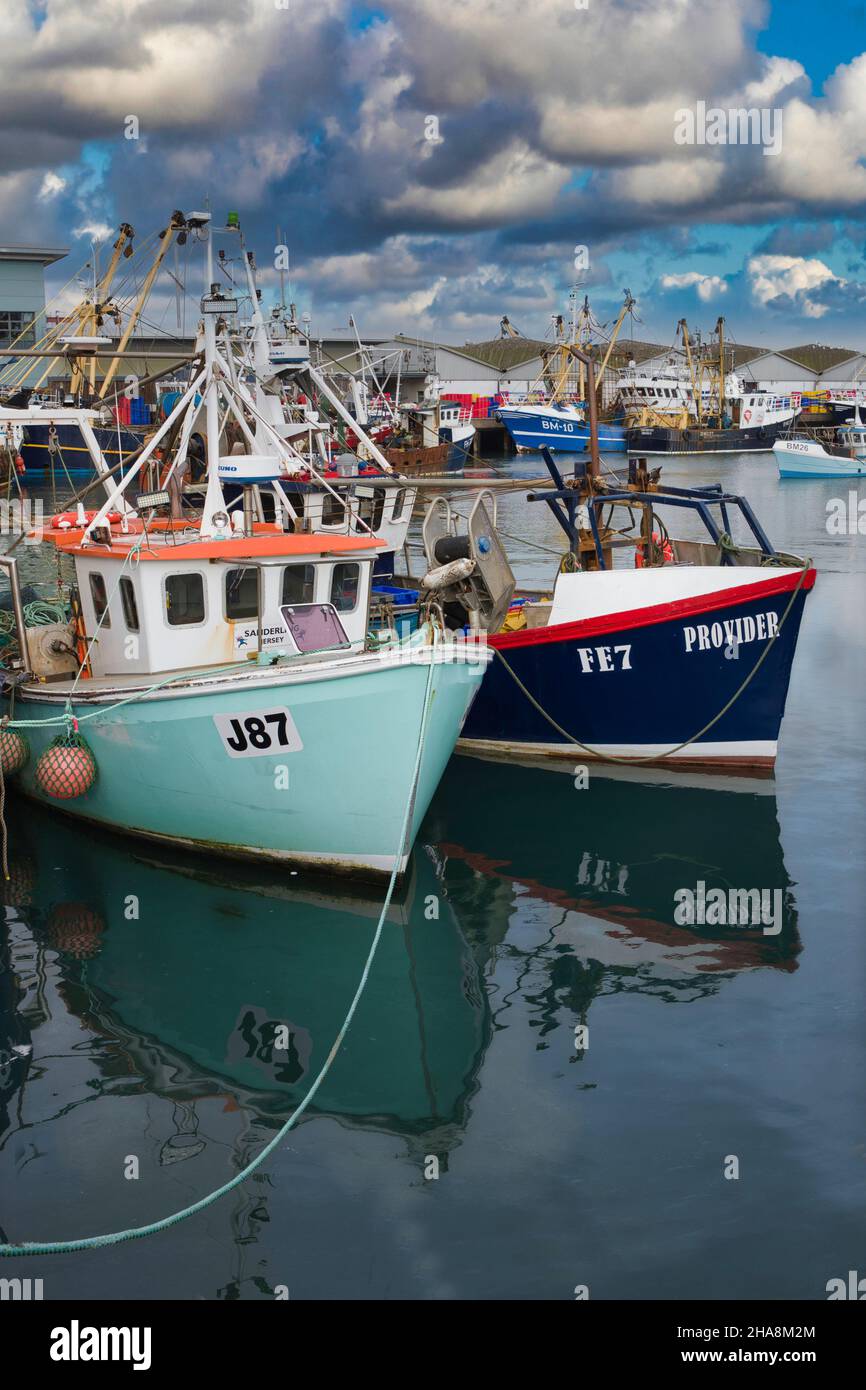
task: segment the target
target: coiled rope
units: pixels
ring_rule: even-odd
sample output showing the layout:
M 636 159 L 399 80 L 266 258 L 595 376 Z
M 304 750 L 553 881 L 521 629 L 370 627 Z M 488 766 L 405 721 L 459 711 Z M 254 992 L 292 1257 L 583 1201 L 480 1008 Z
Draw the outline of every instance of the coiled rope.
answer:
M 0 1244 L 0 1257 L 61 1254 L 116 1245 L 125 1241 L 150 1236 L 178 1224 L 212 1205 L 246 1180 L 282 1142 L 312 1102 L 338 1054 L 353 1019 L 368 979 L 391 901 L 406 841 L 418 783 L 430 708 L 437 640 L 436 629 L 431 626 L 432 647 L 414 765 L 393 866 L 373 938 L 359 982 L 344 1021 L 318 1074 L 301 1102 L 271 1141 L 232 1179 L 194 1203 L 162 1219 L 123 1231 L 65 1241 L 43 1242 L 28 1242 L 20 1245 Z
M 669 750 L 643 757 L 608 754 L 585 744 L 560 726 L 536 699 L 521 680 L 498 648 L 492 647 L 494 653 L 518 687 L 537 711 L 567 742 L 579 748 L 594 759 L 606 763 L 637 765 L 651 764 L 670 757 L 699 740 L 715 726 L 732 707 L 744 692 L 758 672 L 782 630 L 813 562 L 809 558 L 803 565 L 797 582 L 780 621 L 776 635 L 773 639 L 767 641 L 756 663 L 739 687 L 722 708 L 705 726 L 692 736 Z

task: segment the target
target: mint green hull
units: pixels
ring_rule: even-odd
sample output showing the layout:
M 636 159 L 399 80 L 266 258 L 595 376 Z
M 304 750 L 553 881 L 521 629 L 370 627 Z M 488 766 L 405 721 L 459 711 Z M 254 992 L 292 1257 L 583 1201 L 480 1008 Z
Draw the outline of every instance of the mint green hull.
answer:
M 195 692 L 164 691 L 92 717 L 97 706 L 83 700 L 72 706 L 99 768 L 95 786 L 77 799 L 58 802 L 44 795 L 34 778 L 37 759 L 59 731 L 55 725 L 26 729 L 32 755 L 17 781 L 25 793 L 79 817 L 134 834 L 186 844 L 204 850 L 316 865 L 324 869 L 389 873 L 399 854 L 402 868 L 483 675 L 485 665 L 454 661 L 436 661 L 423 756 L 407 841 L 401 846 L 401 828 L 410 792 L 430 666 L 426 660 L 417 664 L 357 662 L 352 669 L 305 676 L 268 670 Z M 231 756 L 214 718 L 255 717 L 278 708 L 289 711 L 295 744 L 259 755 Z M 15 720 L 58 719 L 64 708 L 59 696 L 28 697 L 16 696 Z

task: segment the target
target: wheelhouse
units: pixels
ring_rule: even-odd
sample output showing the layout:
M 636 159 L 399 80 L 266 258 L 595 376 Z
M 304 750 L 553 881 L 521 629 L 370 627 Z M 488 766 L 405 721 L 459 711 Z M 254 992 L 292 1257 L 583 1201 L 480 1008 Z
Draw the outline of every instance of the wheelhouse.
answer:
M 211 541 L 151 540 L 135 533 L 111 535 L 111 543 L 82 546 L 78 536 L 50 537 L 73 558 L 85 638 L 97 637 L 89 652 L 93 677 L 154 674 L 189 668 L 201 668 L 254 658 L 261 660 L 329 650 L 362 650 L 367 637 L 373 565 L 382 541 L 368 538 L 277 533 L 273 527 L 257 526 L 253 536 Z M 320 634 L 321 643 L 312 647 L 294 630 L 297 616 L 309 618 L 318 610 L 317 623 L 306 622 L 304 630 Z

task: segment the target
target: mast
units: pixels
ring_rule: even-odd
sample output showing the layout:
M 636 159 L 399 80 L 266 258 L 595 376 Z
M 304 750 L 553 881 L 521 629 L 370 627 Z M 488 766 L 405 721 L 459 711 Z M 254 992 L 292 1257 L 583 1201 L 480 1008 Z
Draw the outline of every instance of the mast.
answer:
M 220 430 L 217 380 L 216 375 L 216 326 L 213 312 L 208 311 L 205 301 L 219 295 L 219 286 L 213 283 L 213 235 L 210 217 L 203 230 L 206 241 L 206 280 L 205 295 L 202 302 L 205 357 L 205 379 L 204 383 L 206 418 L 207 485 L 200 527 L 200 536 L 212 538 L 215 533 L 214 518 L 220 514 L 225 514 L 225 503 L 219 476 L 219 452 Z
M 724 348 L 724 331 L 725 321 L 724 316 L 719 316 L 716 326 L 719 338 L 719 428 L 722 428 L 722 419 L 724 411 L 725 395 L 725 371 Z
M 94 267 L 94 282 L 91 301 L 85 300 L 78 310 L 79 322 L 79 336 L 87 333 L 96 334 L 103 310 L 107 307 L 108 295 L 121 259 L 132 255 L 133 226 L 121 222 L 118 236 L 113 245 L 112 256 L 103 278 L 97 282 L 95 246 L 93 255 Z M 74 397 L 81 389 L 87 364 L 80 356 L 75 361 L 70 382 L 70 392 Z M 91 390 L 95 386 L 96 355 L 89 362 Z
M 600 366 L 596 383 L 597 390 L 601 392 L 605 372 L 621 328 L 627 313 L 634 307 L 636 301 L 632 298 L 630 291 L 626 288 L 624 302 L 618 317 L 605 354 Z
M 161 235 L 159 248 L 141 290 L 117 349 L 118 354 L 123 354 L 135 328 L 152 286 L 175 232 L 184 229 L 186 222 L 182 212 L 174 211 L 168 225 Z M 104 399 L 107 391 L 116 373 L 120 359 L 117 355 L 110 365 L 100 387 L 99 398 Z
M 688 327 L 685 317 L 678 322 L 677 328 L 682 336 L 693 394 L 697 423 L 702 425 L 702 399 L 695 372 Z

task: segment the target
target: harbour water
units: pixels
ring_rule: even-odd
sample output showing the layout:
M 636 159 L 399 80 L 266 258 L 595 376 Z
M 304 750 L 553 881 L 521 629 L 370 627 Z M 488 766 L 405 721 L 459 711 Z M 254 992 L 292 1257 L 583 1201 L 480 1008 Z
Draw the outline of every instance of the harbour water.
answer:
M 866 914 L 866 790 L 866 624 L 863 613 L 866 536 L 829 533 L 827 504 L 858 489 L 834 480 L 779 482 L 771 455 L 663 460 L 666 483 L 719 481 L 747 495 L 773 543 L 812 558 L 819 576 L 805 613 L 775 778 L 753 779 L 622 771 L 526 768 L 453 758 L 420 835 L 408 880 L 391 909 L 369 985 L 345 1044 L 314 1105 L 261 1171 L 215 1206 L 155 1237 L 85 1254 L 5 1262 L 3 1275 L 44 1279 L 44 1297 L 199 1299 L 571 1299 L 585 1285 L 593 1299 L 824 1299 L 827 1281 L 862 1266 L 866 1220 Z M 307 875 L 217 863 L 85 830 L 14 799 L 7 803 L 11 870 L 0 949 L 0 1226 L 5 1240 L 58 1240 L 133 1227 L 179 1210 L 229 1179 L 266 1143 L 304 1094 L 332 1044 L 358 982 L 382 895 Z M 698 885 L 779 892 L 778 930 L 677 924 L 675 893 Z M 551 582 L 562 541 L 546 507 L 509 495 L 498 506 L 518 578 L 538 586 Z M 47 578 L 40 550 L 25 551 L 24 578 Z M 512 470 L 537 477 L 537 461 L 522 456 Z M 289 1048 L 274 1048 L 278 1029 L 287 1028 Z M 387 758 L 387 715 L 379 735 Z

